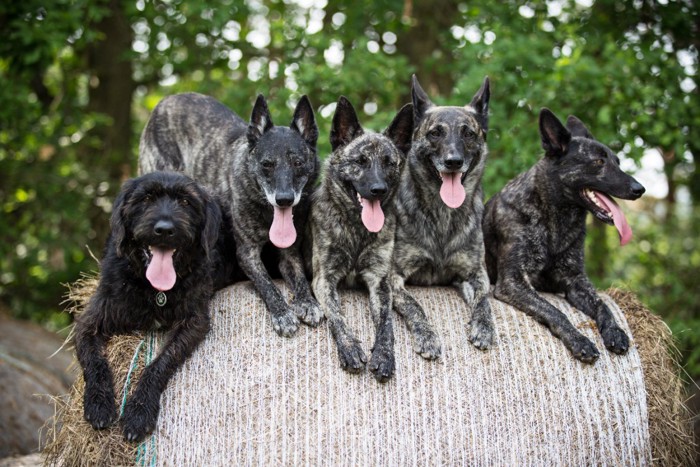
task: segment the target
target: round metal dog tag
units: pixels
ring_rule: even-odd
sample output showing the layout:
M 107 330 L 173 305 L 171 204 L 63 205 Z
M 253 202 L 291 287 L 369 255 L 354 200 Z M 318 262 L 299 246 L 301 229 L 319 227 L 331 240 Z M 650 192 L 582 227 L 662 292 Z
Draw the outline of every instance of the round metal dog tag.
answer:
M 167 302 L 167 297 L 165 293 L 161 291 L 157 293 L 156 298 L 156 304 L 161 307 L 165 305 Z

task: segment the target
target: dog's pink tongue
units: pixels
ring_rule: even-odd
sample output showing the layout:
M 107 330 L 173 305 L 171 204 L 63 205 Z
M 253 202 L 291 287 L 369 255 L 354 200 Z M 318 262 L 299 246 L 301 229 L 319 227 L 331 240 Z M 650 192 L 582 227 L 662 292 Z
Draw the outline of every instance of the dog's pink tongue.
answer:
M 457 208 L 461 206 L 466 198 L 466 193 L 461 181 L 461 173 L 458 172 L 454 173 L 440 173 L 443 181 L 440 191 L 440 195 L 444 203 L 451 208 Z
M 164 250 L 153 247 L 151 250 L 152 257 L 146 271 L 146 277 L 153 287 L 160 291 L 168 291 L 175 285 L 176 279 L 176 273 L 173 264 L 173 255 L 175 250 Z
M 361 198 L 362 211 L 361 216 L 362 221 L 368 231 L 376 233 L 380 231 L 384 225 L 385 217 L 381 205 L 380 200 L 370 200 L 363 198 Z
M 293 222 L 292 207 L 279 207 L 275 206 L 273 220 L 269 233 L 269 238 L 274 245 L 279 248 L 288 248 L 295 242 L 297 234 Z
M 620 236 L 620 245 L 623 246 L 631 240 L 632 236 L 632 231 L 625 217 L 620 208 L 615 201 L 600 192 L 594 191 L 596 196 L 612 214 L 614 224 Z

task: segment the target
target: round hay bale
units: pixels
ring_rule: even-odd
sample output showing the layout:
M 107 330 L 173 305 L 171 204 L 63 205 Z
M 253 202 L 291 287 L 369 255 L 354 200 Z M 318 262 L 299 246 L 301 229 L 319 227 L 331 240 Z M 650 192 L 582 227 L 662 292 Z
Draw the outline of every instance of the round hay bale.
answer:
M 610 292 L 627 312 L 627 320 L 610 295 L 600 294 L 623 328 L 632 334 L 633 345 L 625 357 L 606 352 L 594 324 L 556 295 L 545 297 L 562 311 L 601 349 L 601 358 L 592 366 L 576 361 L 550 332 L 520 311 L 491 298 L 498 335 L 493 349 L 482 353 L 468 343 L 468 311 L 455 290 L 445 288 L 411 288 L 443 341 L 443 358 L 427 362 L 412 350 L 410 336 L 400 318 L 394 319 L 397 372 L 391 381 L 380 386 L 370 374 L 350 375 L 340 370 L 334 342 L 325 324 L 316 329 L 304 327 L 291 339 L 280 338 L 272 330 L 267 310 L 250 283 L 245 282 L 220 291 L 212 301 L 212 332 L 171 381 L 161 400 L 161 411 L 155 433 L 138 446 L 124 443 L 119 426 L 98 433 L 82 419 L 82 381 L 77 381 L 70 398 L 62 403 L 58 414 L 64 428 L 54 433 L 46 451 L 48 463 L 72 465 L 116 464 L 181 465 L 287 465 L 294 464 L 335 465 L 590 465 L 687 464 L 692 458 L 687 416 L 679 390 L 681 384 L 668 328 L 629 294 L 618 291 Z M 157 352 L 158 336 L 131 336 L 112 339 L 109 355 L 114 371 L 119 398 L 135 353 L 141 369 L 147 353 Z M 365 293 L 345 290 L 340 296 L 347 321 L 369 352 L 374 334 Z M 292 292 L 278 284 L 287 295 Z

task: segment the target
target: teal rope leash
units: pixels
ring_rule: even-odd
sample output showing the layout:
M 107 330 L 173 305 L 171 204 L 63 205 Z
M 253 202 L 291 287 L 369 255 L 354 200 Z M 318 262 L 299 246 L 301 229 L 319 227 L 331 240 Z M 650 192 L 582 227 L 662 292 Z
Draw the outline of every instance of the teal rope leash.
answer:
M 137 450 L 136 464 L 140 466 L 156 466 L 156 443 L 155 432 L 151 434 L 150 439 L 147 439 L 140 443 Z M 155 346 L 155 333 L 151 331 L 148 334 L 149 341 L 145 357 L 145 366 L 149 365 L 153 359 L 153 355 Z M 150 459 L 146 458 L 150 451 Z

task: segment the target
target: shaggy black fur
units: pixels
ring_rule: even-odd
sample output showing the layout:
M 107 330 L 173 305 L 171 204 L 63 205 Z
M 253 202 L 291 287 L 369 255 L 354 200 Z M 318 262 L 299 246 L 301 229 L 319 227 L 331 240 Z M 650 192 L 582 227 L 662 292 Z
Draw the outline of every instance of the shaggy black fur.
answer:
M 85 382 L 84 401 L 84 417 L 97 429 L 106 428 L 118 418 L 112 374 L 105 357 L 105 345 L 111 336 L 163 326 L 171 330 L 162 350 L 152 363 L 146 367 L 132 395 L 125 406 L 122 421 L 124 436 L 128 441 L 140 441 L 155 428 L 161 395 L 171 377 L 205 337 L 210 327 L 208 305 L 214 290 L 229 283 L 237 267 L 222 260 L 233 257 L 233 241 L 220 234 L 226 230 L 222 222 L 221 209 L 208 193 L 187 176 L 175 173 L 155 172 L 127 181 L 115 201 L 111 218 L 111 232 L 106 244 L 101 266 L 100 282 L 84 313 L 76 318 L 74 339 L 78 359 L 82 367 Z M 146 277 L 147 268 L 154 256 L 152 251 L 172 251 L 172 268 L 176 274 L 175 284 L 164 292 L 167 302 L 159 306 L 156 299 L 158 292 Z

